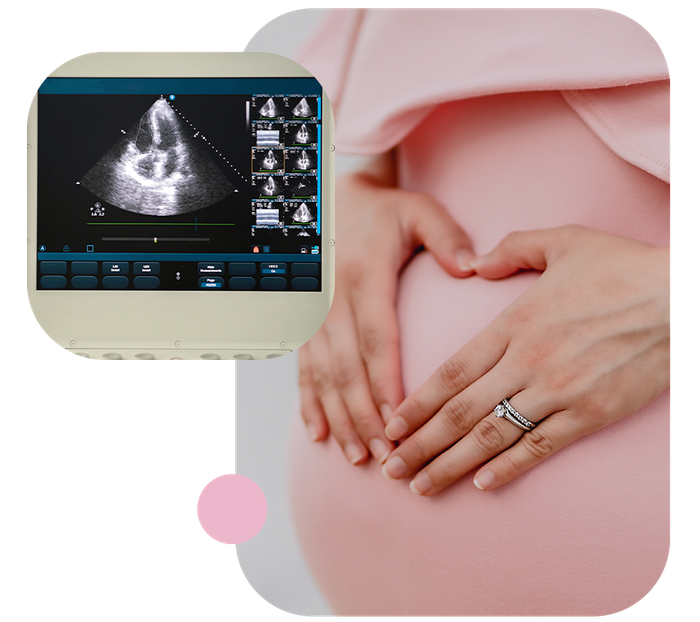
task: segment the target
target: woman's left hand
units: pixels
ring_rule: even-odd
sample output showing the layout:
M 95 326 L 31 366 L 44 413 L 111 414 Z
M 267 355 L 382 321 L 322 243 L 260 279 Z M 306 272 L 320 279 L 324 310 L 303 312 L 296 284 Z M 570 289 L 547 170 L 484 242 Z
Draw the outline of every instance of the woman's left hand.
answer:
M 669 385 L 670 336 L 669 315 L 669 249 L 574 225 L 553 229 L 511 233 L 490 254 L 473 261 L 476 274 L 489 279 L 503 278 L 525 268 L 544 271 L 536 283 L 444 364 L 424 384 L 401 403 L 385 427 L 388 439 L 406 439 L 386 459 L 383 469 L 385 476 L 396 479 L 412 477 L 411 489 L 418 494 L 436 494 L 481 464 L 473 483 L 482 490 L 492 490 L 508 482 L 573 441 L 625 417 L 651 401 Z M 540 424 L 527 433 L 506 419 L 495 417 L 492 410 L 505 397 L 522 416 Z

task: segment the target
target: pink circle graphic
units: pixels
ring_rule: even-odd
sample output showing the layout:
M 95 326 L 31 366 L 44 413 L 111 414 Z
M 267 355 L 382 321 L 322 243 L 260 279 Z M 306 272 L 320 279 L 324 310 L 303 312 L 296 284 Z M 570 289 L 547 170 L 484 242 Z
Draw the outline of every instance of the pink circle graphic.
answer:
M 257 484 L 250 479 L 240 475 L 229 474 L 221 476 L 213 480 L 205 487 L 200 495 L 197 508 L 198 518 L 203 529 L 211 538 L 226 544 L 235 544 L 244 542 L 255 536 L 263 526 L 267 513 L 267 504 L 264 494 Z

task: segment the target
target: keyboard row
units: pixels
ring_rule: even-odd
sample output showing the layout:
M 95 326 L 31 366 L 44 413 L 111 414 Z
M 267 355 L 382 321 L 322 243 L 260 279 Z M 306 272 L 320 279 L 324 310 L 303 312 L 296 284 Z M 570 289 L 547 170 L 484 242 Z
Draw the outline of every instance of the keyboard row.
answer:
M 241 262 L 198 262 L 192 289 L 229 289 L 239 291 L 249 291 L 257 289 L 272 291 L 294 290 L 299 291 L 317 291 L 319 287 L 319 264 L 314 262 L 303 263 Z M 143 290 L 163 289 L 161 279 L 161 266 L 159 262 L 139 262 L 43 261 L 39 263 L 40 287 L 44 289 L 66 289 L 69 283 L 73 289 L 126 289 L 130 287 Z M 166 289 L 182 289 L 179 287 L 169 287 Z M 175 278 L 179 281 L 180 272 Z

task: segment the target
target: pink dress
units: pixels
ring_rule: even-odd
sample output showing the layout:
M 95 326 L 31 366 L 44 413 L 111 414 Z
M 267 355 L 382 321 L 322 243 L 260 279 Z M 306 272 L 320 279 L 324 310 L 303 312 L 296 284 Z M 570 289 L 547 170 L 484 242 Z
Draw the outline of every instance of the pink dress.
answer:
M 490 250 L 507 232 L 577 223 L 661 245 L 669 244 L 668 73 L 659 48 L 639 25 L 616 13 L 602 11 L 337 11 L 301 61 L 324 84 L 334 102 L 339 150 L 370 154 L 397 147 L 400 186 L 433 194 L 470 235 L 478 254 Z M 338 615 L 603 615 L 633 605 L 651 589 L 664 569 L 669 545 L 669 391 L 633 415 L 573 444 L 497 491 L 482 493 L 472 485 L 473 472 L 436 497 L 422 498 L 410 492 L 407 481 L 386 481 L 375 461 L 351 468 L 334 441 L 310 445 L 298 417 L 291 439 L 289 474 L 294 517 L 302 547 L 320 587 Z M 537 274 L 522 274 L 499 281 L 449 278 L 427 252 L 413 259 L 402 277 L 398 306 L 405 390 L 409 393 L 537 279 Z

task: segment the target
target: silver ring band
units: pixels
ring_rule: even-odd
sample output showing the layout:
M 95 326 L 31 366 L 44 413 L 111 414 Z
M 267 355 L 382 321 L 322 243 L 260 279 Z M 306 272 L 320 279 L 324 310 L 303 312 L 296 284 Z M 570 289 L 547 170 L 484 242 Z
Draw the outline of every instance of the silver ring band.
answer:
M 532 431 L 537 425 L 537 424 L 527 419 L 511 406 L 508 400 L 505 399 L 495 407 L 493 411 L 497 417 L 506 419 L 518 427 L 526 431 Z

